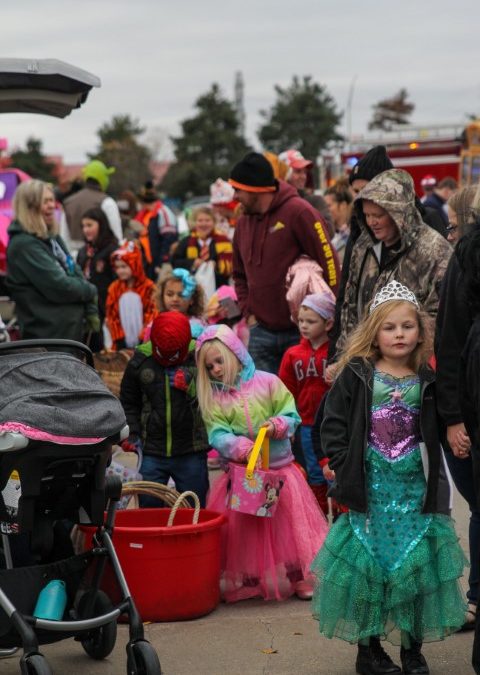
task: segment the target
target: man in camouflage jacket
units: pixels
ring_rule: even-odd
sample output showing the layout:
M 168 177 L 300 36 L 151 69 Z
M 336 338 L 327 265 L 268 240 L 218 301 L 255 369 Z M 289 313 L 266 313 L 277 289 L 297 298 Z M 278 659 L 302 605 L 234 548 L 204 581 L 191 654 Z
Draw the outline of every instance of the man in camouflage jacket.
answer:
M 415 205 L 415 196 L 413 180 L 407 172 L 400 169 L 391 169 L 378 175 L 363 188 L 355 200 L 355 208 L 362 230 L 353 248 L 341 317 L 341 330 L 337 345 L 337 353 L 343 348 L 347 337 L 362 318 L 369 303 L 378 290 L 392 280 L 398 281 L 414 292 L 423 309 L 434 319 L 438 310 L 439 290 L 453 249 L 443 237 L 424 223 Z M 363 214 L 363 206 L 366 201 L 375 204 L 386 211 L 397 227 L 399 236 L 394 244 L 389 246 L 376 239 Z

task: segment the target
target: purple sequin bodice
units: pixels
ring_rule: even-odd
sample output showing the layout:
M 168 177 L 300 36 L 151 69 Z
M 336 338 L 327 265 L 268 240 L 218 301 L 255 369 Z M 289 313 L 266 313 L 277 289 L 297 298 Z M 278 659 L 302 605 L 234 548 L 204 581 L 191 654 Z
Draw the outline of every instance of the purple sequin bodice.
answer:
M 395 460 L 407 454 L 417 448 L 421 439 L 419 420 L 419 380 L 415 377 L 397 379 L 377 371 L 375 375 L 375 385 L 372 406 L 371 425 L 368 442 L 370 446 L 374 448 L 388 460 Z

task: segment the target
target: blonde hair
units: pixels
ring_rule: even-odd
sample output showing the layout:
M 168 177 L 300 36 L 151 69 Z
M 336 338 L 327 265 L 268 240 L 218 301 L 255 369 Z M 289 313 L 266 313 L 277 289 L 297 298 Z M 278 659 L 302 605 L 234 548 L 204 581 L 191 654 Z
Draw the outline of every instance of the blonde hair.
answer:
M 231 350 L 219 339 L 213 339 L 203 343 L 197 355 L 197 367 L 198 371 L 197 380 L 197 394 L 199 405 L 203 418 L 207 421 L 211 416 L 214 403 L 213 398 L 213 394 L 214 380 L 212 380 L 206 367 L 206 359 L 212 348 L 217 348 L 223 360 L 224 372 L 222 383 L 226 388 L 233 387 L 235 383 L 242 366 L 239 360 Z
M 51 234 L 56 234 L 49 231 L 55 229 L 55 224 L 49 228 L 45 222 L 41 213 L 43 199 L 45 191 L 48 190 L 53 191 L 52 185 L 36 179 L 20 183 L 15 192 L 12 205 L 15 217 L 21 225 L 24 231 L 40 238 L 45 239 Z
M 163 299 L 166 286 L 170 281 L 182 283 L 183 285 L 182 279 L 174 275 L 172 271 L 169 271 L 160 275 L 158 281 L 156 282 L 153 295 L 155 304 L 160 312 L 166 311 Z M 195 289 L 191 297 L 192 301 L 187 310 L 187 315 L 198 318 L 203 318 L 206 308 L 206 298 L 205 293 L 201 285 L 197 284 Z
M 201 214 L 206 215 L 211 218 L 215 226 L 216 220 L 215 214 L 212 208 L 207 206 L 201 206 L 195 207 L 192 211 L 191 215 L 191 219 L 194 228 L 197 219 Z
M 449 198 L 447 204 L 456 214 L 459 228 L 459 236 L 463 236 L 468 225 L 472 224 L 475 218 L 478 207 L 476 203 L 476 198 L 477 186 L 470 186 L 459 190 Z
M 401 300 L 392 300 L 379 305 L 371 314 L 367 313 L 364 318 L 350 336 L 340 357 L 337 376 L 352 358 L 361 358 L 365 361 L 374 363 L 382 357 L 379 347 L 375 345 L 377 335 L 382 324 L 391 312 L 404 304 L 415 309 L 419 326 L 419 336 L 420 340 L 410 356 L 409 365 L 416 374 L 420 367 L 427 363 L 432 351 L 432 343 L 429 318 L 425 313 L 419 310 L 411 303 Z

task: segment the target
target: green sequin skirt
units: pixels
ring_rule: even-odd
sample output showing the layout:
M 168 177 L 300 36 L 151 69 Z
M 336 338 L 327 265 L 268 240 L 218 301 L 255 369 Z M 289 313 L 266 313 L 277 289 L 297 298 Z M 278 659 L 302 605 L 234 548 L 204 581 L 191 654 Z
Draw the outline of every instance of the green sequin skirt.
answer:
M 374 635 L 384 638 L 395 644 L 401 644 L 401 633 L 405 632 L 420 642 L 440 640 L 459 629 L 464 623 L 466 604 L 458 581 L 468 563 L 458 541 L 451 518 L 441 515 L 435 515 L 423 537 L 401 565 L 389 573 L 381 568 L 352 530 L 348 514 L 344 514 L 337 520 L 312 564 L 312 570 L 316 578 L 316 586 L 312 603 L 313 616 L 318 620 L 320 633 L 329 638 L 337 637 L 353 643 Z

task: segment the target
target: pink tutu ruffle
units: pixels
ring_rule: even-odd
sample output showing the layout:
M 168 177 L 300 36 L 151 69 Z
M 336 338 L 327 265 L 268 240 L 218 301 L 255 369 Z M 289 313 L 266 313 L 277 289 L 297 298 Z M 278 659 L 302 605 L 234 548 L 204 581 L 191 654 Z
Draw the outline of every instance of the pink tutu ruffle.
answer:
M 283 600 L 295 593 L 295 586 L 298 581 L 311 578 L 310 567 L 327 534 L 328 524 L 301 472 L 293 463 L 277 471 L 287 477 L 273 518 L 265 518 L 241 513 L 227 509 L 227 492 L 228 474 L 222 474 L 214 484 L 208 499 L 207 508 L 226 514 L 227 522 L 222 533 L 221 594 L 224 601 L 233 602 L 254 597 L 262 597 L 267 600 Z

